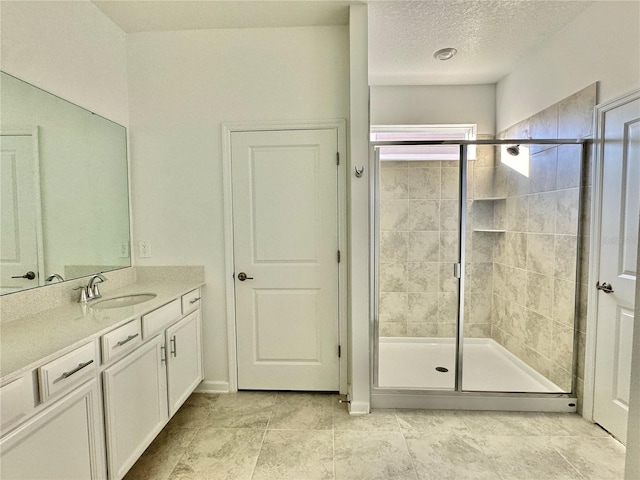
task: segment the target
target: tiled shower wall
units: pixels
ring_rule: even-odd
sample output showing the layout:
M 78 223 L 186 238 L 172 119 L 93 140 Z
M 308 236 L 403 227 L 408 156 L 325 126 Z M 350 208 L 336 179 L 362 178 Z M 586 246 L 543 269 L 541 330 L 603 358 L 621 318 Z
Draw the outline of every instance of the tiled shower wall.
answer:
M 570 391 L 572 378 L 577 244 L 578 226 L 580 221 L 582 232 L 589 232 L 590 188 L 587 174 L 582 176 L 583 190 L 582 218 L 578 219 L 579 211 L 581 149 L 574 145 L 532 145 L 528 178 L 499 161 L 497 165 L 495 184 L 496 192 L 505 196 L 504 206 L 496 207 L 496 217 L 506 225 L 506 233 L 497 237 L 494 249 L 493 323 L 491 336 L 524 361 L 565 390 Z M 596 103 L 596 85 L 594 84 L 501 133 L 500 138 L 591 138 L 593 110 Z M 586 275 L 588 268 L 588 238 L 583 238 L 582 265 L 579 294 L 586 301 Z M 581 308 L 578 320 L 581 344 L 584 345 L 585 308 Z M 578 377 L 582 379 L 584 351 L 580 348 Z M 590 171 L 589 165 L 584 165 L 585 173 Z
M 390 161 L 381 163 L 380 176 L 380 290 L 379 314 L 380 336 L 405 337 L 455 337 L 457 317 L 457 284 L 453 276 L 453 264 L 457 261 L 458 239 L 458 220 L 459 170 L 457 161 Z M 467 240 L 471 265 L 468 284 L 465 334 L 476 337 L 491 337 L 491 287 L 493 252 L 490 238 L 477 237 L 469 233 Z M 493 186 L 494 166 L 493 146 L 478 147 L 477 160 L 469 162 L 468 179 L 469 197 L 490 195 Z M 471 200 L 468 205 L 469 211 L 473 211 L 477 221 L 484 224 L 491 222 L 493 213 L 481 208 L 476 211 Z

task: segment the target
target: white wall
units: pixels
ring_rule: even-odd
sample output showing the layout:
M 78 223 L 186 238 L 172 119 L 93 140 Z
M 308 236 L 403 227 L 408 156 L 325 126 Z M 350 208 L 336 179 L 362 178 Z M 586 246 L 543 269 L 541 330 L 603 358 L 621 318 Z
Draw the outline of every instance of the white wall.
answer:
M 223 199 L 221 137 L 221 122 L 349 118 L 349 48 L 348 27 L 321 27 L 208 30 L 132 34 L 128 36 L 133 213 L 135 240 L 151 241 L 152 258 L 136 258 L 136 265 L 205 265 L 206 283 L 204 293 L 205 388 L 226 388 L 228 376 L 224 264 Z
M 539 49 L 521 60 L 515 69 L 497 83 L 497 131 L 499 132 L 595 82 L 600 81 L 598 102 L 602 103 L 622 95 L 640 86 L 640 2 L 599 1 L 554 36 Z
M 6 72 L 123 125 L 128 125 L 128 97 L 125 34 L 93 4 L 87 1 L 64 2 L 16 1 L 1 1 L 0 5 L 1 37 L 0 68 Z
M 633 372 L 631 380 L 629 410 L 629 417 L 627 435 L 627 453 L 625 475 L 625 480 L 635 480 L 640 478 L 640 312 L 640 281 L 636 281 L 635 310 L 635 322 L 633 336 L 633 354 L 631 371 Z M 640 243 L 638 246 L 638 266 L 636 271 L 640 271 Z
M 478 127 L 477 134 L 494 134 L 495 122 L 496 94 L 495 85 L 485 85 L 420 86 L 371 86 L 371 123 L 375 125 L 412 124 L 463 124 L 476 123 Z

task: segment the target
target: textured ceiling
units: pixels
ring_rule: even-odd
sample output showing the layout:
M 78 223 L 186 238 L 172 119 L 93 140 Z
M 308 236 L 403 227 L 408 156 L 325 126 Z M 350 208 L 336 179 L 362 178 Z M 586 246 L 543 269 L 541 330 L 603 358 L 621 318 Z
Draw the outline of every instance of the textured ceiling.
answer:
M 500 1 L 480 0 L 468 1 L 444 0 L 424 1 L 369 2 L 369 77 L 371 85 L 430 85 L 494 83 L 505 75 L 525 53 L 544 43 L 547 38 L 569 23 L 593 3 L 584 1 Z M 433 58 L 433 52 L 444 47 L 456 47 L 459 53 L 449 61 L 438 61 Z
M 347 1 L 299 1 L 243 0 L 229 1 L 207 0 L 153 0 L 149 1 L 137 0 L 91 0 L 96 6 L 126 33 L 160 31 L 190 30 L 220 28 L 250 28 L 343 25 L 348 23 L 349 13 Z

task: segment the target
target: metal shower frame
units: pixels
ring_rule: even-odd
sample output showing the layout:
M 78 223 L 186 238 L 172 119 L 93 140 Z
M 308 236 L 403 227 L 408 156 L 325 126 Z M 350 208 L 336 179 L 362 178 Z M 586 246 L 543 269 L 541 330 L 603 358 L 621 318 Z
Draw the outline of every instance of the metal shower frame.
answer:
M 370 273 L 370 348 L 372 403 L 373 407 L 474 409 L 485 410 L 520 410 L 572 412 L 576 411 L 576 376 L 579 338 L 577 321 L 579 308 L 580 251 L 582 233 L 581 228 L 583 188 L 582 183 L 582 168 L 587 158 L 590 141 L 582 139 L 494 139 L 486 140 L 370 141 L 370 236 L 371 240 Z M 531 145 L 580 145 L 581 149 L 576 258 L 576 287 L 575 292 L 572 378 L 571 392 L 561 393 L 472 391 L 464 390 L 462 383 L 464 356 L 464 303 L 465 297 L 467 194 L 468 146 L 473 145 Z M 434 145 L 459 145 L 459 197 L 458 261 L 453 267 L 459 275 L 457 317 L 455 367 L 455 381 L 453 390 L 440 390 L 425 388 L 387 388 L 378 386 L 379 338 L 379 230 L 379 204 L 380 148 L 392 146 L 429 146 Z

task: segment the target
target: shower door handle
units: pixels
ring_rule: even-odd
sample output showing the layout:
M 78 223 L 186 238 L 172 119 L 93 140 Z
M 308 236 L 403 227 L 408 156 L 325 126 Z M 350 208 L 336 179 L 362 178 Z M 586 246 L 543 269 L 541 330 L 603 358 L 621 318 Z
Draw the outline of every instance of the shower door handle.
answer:
M 607 294 L 614 293 L 614 291 L 611 285 L 612 284 L 610 284 L 606 282 L 602 284 L 599 283 L 601 282 L 597 282 L 596 287 L 596 289 L 600 290 Z

